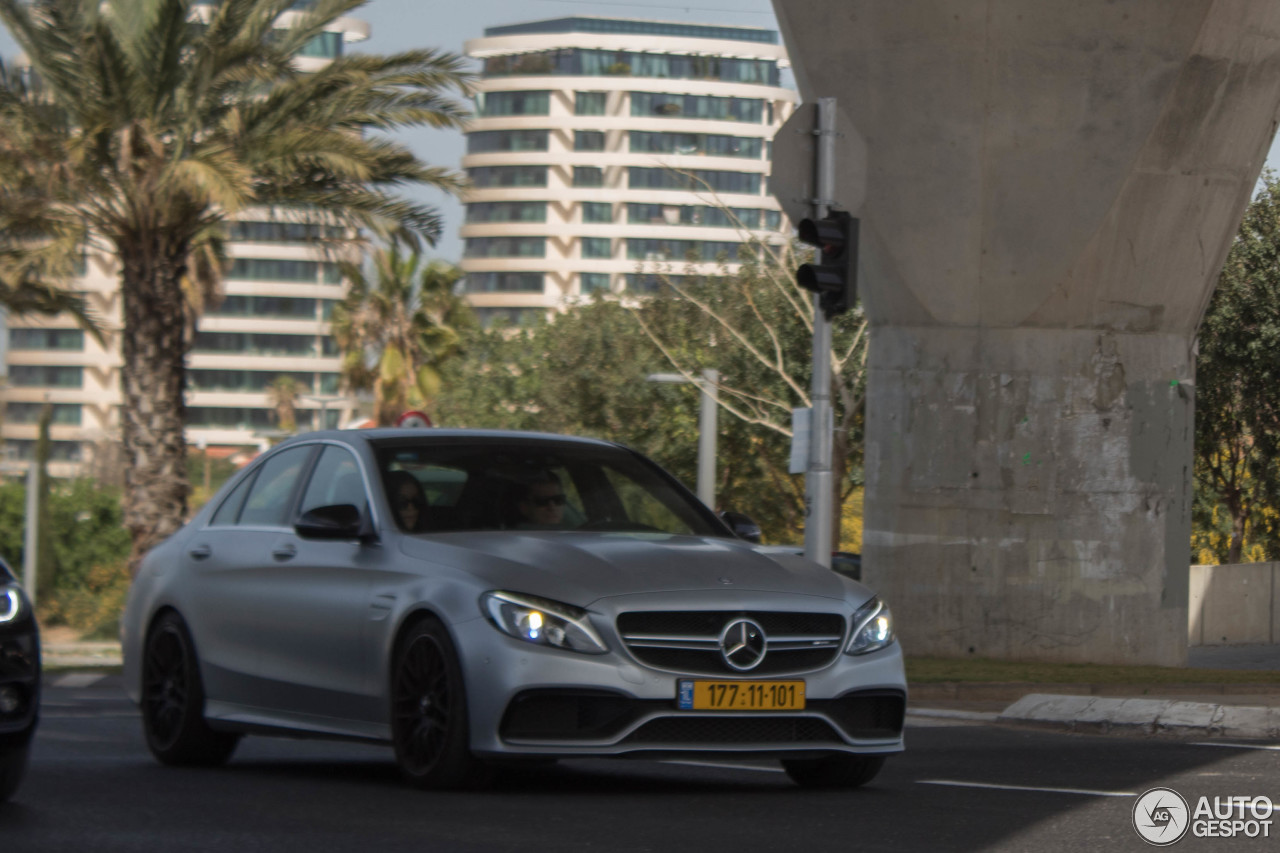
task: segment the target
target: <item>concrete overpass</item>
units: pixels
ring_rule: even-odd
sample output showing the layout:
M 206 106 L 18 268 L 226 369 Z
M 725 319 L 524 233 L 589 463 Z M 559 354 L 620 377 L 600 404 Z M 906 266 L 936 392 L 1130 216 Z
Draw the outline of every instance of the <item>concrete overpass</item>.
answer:
M 773 0 L 805 102 L 835 96 L 867 145 L 867 185 L 862 217 L 863 298 L 872 327 L 867 413 L 864 575 L 890 600 L 905 644 L 915 654 L 1178 665 L 1186 663 L 1195 333 L 1275 132 L 1280 99 L 1280 2 L 1262 0 Z

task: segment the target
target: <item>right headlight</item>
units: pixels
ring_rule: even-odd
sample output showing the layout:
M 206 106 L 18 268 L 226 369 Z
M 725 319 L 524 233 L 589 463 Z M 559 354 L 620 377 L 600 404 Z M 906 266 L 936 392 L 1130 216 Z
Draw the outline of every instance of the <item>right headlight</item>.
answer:
M 855 655 L 864 654 L 887 647 L 894 641 L 894 637 L 891 614 L 887 605 L 877 598 L 872 598 L 856 611 L 852 619 L 854 628 L 850 641 L 844 653 Z
M 530 595 L 503 591 L 490 591 L 481 596 L 481 608 L 494 626 L 508 635 L 533 644 L 590 654 L 603 654 L 609 649 L 591 624 L 586 611 L 574 606 Z
M 23 610 L 23 598 L 18 589 L 12 586 L 0 587 L 0 625 L 11 623 L 19 617 Z

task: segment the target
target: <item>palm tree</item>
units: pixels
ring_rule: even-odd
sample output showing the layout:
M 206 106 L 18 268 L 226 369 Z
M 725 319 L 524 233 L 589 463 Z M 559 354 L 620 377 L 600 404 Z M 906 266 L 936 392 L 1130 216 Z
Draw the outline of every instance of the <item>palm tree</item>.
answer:
M 459 57 L 426 49 L 390 55 L 345 55 L 315 73 L 299 72 L 294 56 L 334 20 L 365 4 L 365 0 L 317 0 L 282 29 L 278 24 L 295 0 L 234 0 L 197 4 L 192 0 L 0 0 L 0 18 L 30 60 L 30 82 L 25 85 L 10 72 L 0 76 L 0 152 L 19 151 L 32 173 L 20 203 L 0 208 L 0 232 L 23 235 L 16 258 L 5 262 L 46 283 L 62 273 L 40 257 L 46 246 L 97 243 L 119 262 L 123 309 L 122 438 L 126 464 L 125 522 L 134 537 L 131 563 L 182 524 L 189 490 L 185 463 L 184 416 L 185 359 L 193 338 L 192 314 L 216 294 L 223 270 L 222 242 L 227 218 L 250 206 L 299 210 L 356 234 L 362 227 L 416 244 L 434 241 L 442 224 L 435 209 L 396 196 L 397 187 L 418 182 L 452 192 L 462 185 L 457 173 L 423 164 L 408 149 L 378 132 L 409 126 L 459 127 L 467 113 L 449 92 L 465 93 L 468 80 Z
M 280 374 L 268 385 L 267 392 L 268 399 L 275 410 L 277 426 L 282 432 L 291 433 L 297 431 L 297 402 L 304 386 L 294 377 L 287 374 Z
M 334 310 L 333 335 L 343 353 L 343 377 L 349 389 L 373 391 L 378 425 L 389 425 L 407 409 L 431 409 L 441 385 L 440 366 L 461 351 L 462 331 L 476 323 L 468 304 L 454 292 L 462 273 L 457 267 L 437 259 L 425 264 L 417 250 L 404 254 L 394 245 L 374 252 L 372 260 L 376 279 L 372 284 L 358 266 L 344 263 L 343 271 L 352 284 L 347 300 Z

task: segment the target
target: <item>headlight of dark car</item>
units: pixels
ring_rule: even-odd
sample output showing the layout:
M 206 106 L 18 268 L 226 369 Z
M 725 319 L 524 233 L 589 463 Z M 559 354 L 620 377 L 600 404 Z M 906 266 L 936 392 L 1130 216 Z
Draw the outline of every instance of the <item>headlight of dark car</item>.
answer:
M 6 625 L 16 622 L 22 615 L 25 609 L 23 597 L 16 587 L 8 585 L 0 586 L 0 625 Z
M 590 623 L 586 611 L 574 606 L 530 595 L 501 591 L 484 593 L 480 601 L 482 610 L 494 626 L 509 635 L 530 643 L 589 654 L 607 653 L 608 647 Z
M 894 641 L 894 637 L 891 613 L 887 605 L 877 598 L 872 598 L 856 611 L 853 618 L 854 629 L 849 643 L 845 650 L 846 653 L 855 655 L 864 654 L 887 647 Z

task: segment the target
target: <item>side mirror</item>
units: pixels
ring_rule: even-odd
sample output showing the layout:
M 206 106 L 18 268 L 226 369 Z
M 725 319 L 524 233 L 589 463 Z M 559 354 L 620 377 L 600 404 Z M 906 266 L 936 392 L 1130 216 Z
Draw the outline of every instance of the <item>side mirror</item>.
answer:
M 362 520 L 360 511 L 354 505 L 346 504 L 317 507 L 304 513 L 294 524 L 295 533 L 304 538 L 319 539 L 358 539 L 362 533 Z
M 761 538 L 761 527 L 746 514 L 729 511 L 720 512 L 720 518 L 732 531 L 737 537 L 759 545 Z

